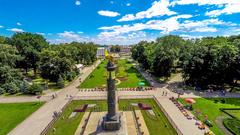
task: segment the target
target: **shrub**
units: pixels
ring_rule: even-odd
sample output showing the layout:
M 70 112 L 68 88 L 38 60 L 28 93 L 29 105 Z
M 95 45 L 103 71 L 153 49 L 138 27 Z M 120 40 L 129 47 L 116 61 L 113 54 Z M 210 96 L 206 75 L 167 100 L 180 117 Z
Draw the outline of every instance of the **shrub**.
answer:
M 32 94 L 37 95 L 42 93 L 43 89 L 43 87 L 39 84 L 34 84 L 30 85 L 27 93 L 30 94 Z
M 68 81 L 72 81 L 74 77 L 73 78 L 72 72 L 68 72 L 66 76 L 66 78 Z
M 11 94 L 15 94 L 19 92 L 21 90 L 19 88 L 15 83 L 11 82 L 12 83 L 7 83 L 3 85 L 3 87 L 7 93 Z
M 225 104 L 223 103 L 225 103 L 225 99 L 221 99 L 221 103 Z
M 29 85 L 26 81 L 23 81 L 20 85 L 20 92 L 24 93 L 28 93 Z
M 65 85 L 64 78 L 63 80 L 62 76 L 60 76 L 57 82 L 57 86 L 60 88 L 63 88 Z
M 5 91 L 1 86 L 0 89 L 0 95 L 5 93 Z

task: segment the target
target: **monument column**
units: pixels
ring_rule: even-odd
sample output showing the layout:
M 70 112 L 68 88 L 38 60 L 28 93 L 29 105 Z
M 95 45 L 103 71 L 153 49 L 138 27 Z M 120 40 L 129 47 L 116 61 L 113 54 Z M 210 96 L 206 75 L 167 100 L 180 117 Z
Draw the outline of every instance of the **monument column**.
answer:
M 115 79 L 113 79 L 112 74 L 113 71 L 115 71 L 116 67 L 113 63 L 109 60 L 107 65 L 106 68 L 109 73 L 109 75 L 107 81 L 107 96 L 108 110 L 107 114 L 103 119 L 103 121 L 102 126 L 104 130 L 111 131 L 115 131 L 120 129 L 121 125 L 121 118 L 120 114 L 116 112 L 116 103 L 115 86 Z
M 116 100 L 115 96 L 116 98 L 115 91 L 115 80 L 113 79 L 112 78 L 111 72 L 109 72 L 109 78 L 107 80 L 108 84 L 107 88 L 108 92 L 108 98 L 107 96 L 108 100 L 107 98 L 108 106 L 108 119 L 113 119 L 114 115 L 115 117 L 116 111 Z

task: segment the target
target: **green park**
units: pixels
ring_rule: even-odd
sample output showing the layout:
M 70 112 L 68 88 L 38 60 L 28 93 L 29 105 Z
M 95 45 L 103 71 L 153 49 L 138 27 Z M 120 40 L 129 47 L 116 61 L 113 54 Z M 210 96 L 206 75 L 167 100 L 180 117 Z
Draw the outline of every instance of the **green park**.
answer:
M 44 0 L 40 1 L 0 0 L 0 135 L 240 135 L 240 4 L 240 0 L 121 0 Z
M 149 86 L 149 84 L 142 76 L 132 64 L 131 62 L 126 59 L 119 59 L 121 60 L 117 60 L 117 68 L 115 73 L 116 81 L 116 86 L 119 88 L 132 88 L 137 87 L 140 85 L 138 84 L 142 82 L 146 85 L 144 86 Z M 80 86 L 80 88 L 102 88 L 106 87 L 107 72 L 105 67 L 107 63 L 107 62 L 105 59 L 89 76 Z

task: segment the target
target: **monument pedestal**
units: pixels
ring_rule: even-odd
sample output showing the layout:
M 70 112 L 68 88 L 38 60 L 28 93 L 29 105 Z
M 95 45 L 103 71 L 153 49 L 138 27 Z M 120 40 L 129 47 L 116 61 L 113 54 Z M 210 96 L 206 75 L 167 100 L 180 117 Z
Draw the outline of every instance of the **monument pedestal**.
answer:
M 114 116 L 110 117 L 109 118 L 108 113 L 104 118 L 103 116 L 102 127 L 104 130 L 113 131 L 119 130 L 121 126 L 121 115 L 118 113 L 117 112 Z
M 109 121 L 107 119 L 107 115 L 106 115 L 101 119 L 99 121 L 97 129 L 97 133 L 95 134 L 100 135 L 127 135 L 126 121 L 126 117 L 122 112 L 120 113 L 116 113 L 117 120 Z

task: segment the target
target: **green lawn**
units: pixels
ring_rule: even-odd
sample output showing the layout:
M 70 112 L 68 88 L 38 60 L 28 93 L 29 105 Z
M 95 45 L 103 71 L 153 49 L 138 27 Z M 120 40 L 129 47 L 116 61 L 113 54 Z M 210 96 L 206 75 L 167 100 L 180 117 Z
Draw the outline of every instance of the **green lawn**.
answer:
M 126 59 L 121 59 L 117 61 L 117 65 L 118 67 L 116 70 L 116 79 L 119 80 L 120 80 L 120 84 L 116 84 L 118 88 L 125 88 L 129 87 L 130 88 L 134 87 L 138 87 L 138 83 L 141 82 L 145 82 L 146 86 L 149 86 L 149 84 L 141 75 L 132 65 L 133 64 L 129 63 Z M 102 87 L 106 87 L 107 72 L 106 71 L 105 67 L 107 63 L 107 62 L 105 59 L 89 76 L 80 86 L 80 88 L 91 88 Z
M 150 134 L 153 135 L 159 135 L 160 133 L 163 135 L 177 135 L 176 131 L 175 130 L 169 122 L 165 115 L 164 114 L 158 106 L 156 102 L 152 99 L 135 99 L 133 100 L 120 100 L 119 106 L 120 110 L 122 110 L 133 103 L 144 103 L 150 105 L 153 109 L 154 112 L 156 116 L 149 116 L 152 114 L 150 114 L 146 111 L 141 111 L 145 121 Z M 137 106 L 136 109 L 138 109 Z
M 240 110 L 224 110 L 234 116 L 240 120 Z M 239 106 L 239 108 L 240 108 L 240 107 Z
M 41 103 L 37 102 L 32 102 L 30 103 L 0 103 L 0 135 L 5 135 L 9 132 L 21 122 L 25 119 L 31 114 L 41 107 L 44 103 L 42 101 Z
M 48 135 L 74 135 L 74 134 L 77 129 L 77 128 L 81 121 L 84 114 L 84 112 L 79 112 L 75 117 L 71 118 L 69 118 L 69 117 L 75 108 L 80 108 L 85 104 L 96 104 L 96 107 L 100 108 L 100 111 L 105 111 L 107 110 L 107 106 L 106 101 L 102 101 L 84 100 L 74 100 L 69 104 L 63 113 L 60 117 L 56 122 L 52 128 L 51 128 L 47 134 Z M 56 131 L 54 132 L 53 128 L 54 129 L 55 127 Z
M 193 108 L 196 109 L 200 110 L 201 114 L 200 116 L 197 116 L 199 119 L 203 121 L 204 120 L 204 116 L 207 115 L 209 120 L 212 122 L 213 126 L 214 127 L 210 128 L 216 135 L 224 135 L 220 128 L 218 128 L 215 122 L 215 121 L 218 116 L 225 115 L 218 109 L 221 108 L 239 108 L 240 106 L 240 100 L 236 98 L 236 99 L 231 98 L 223 100 L 224 99 L 216 98 L 209 99 L 199 98 L 195 98 L 196 102 L 197 103 L 193 104 Z M 184 100 L 185 99 L 179 99 L 181 103 L 186 104 Z M 193 110 L 193 114 L 195 114 L 194 112 Z

